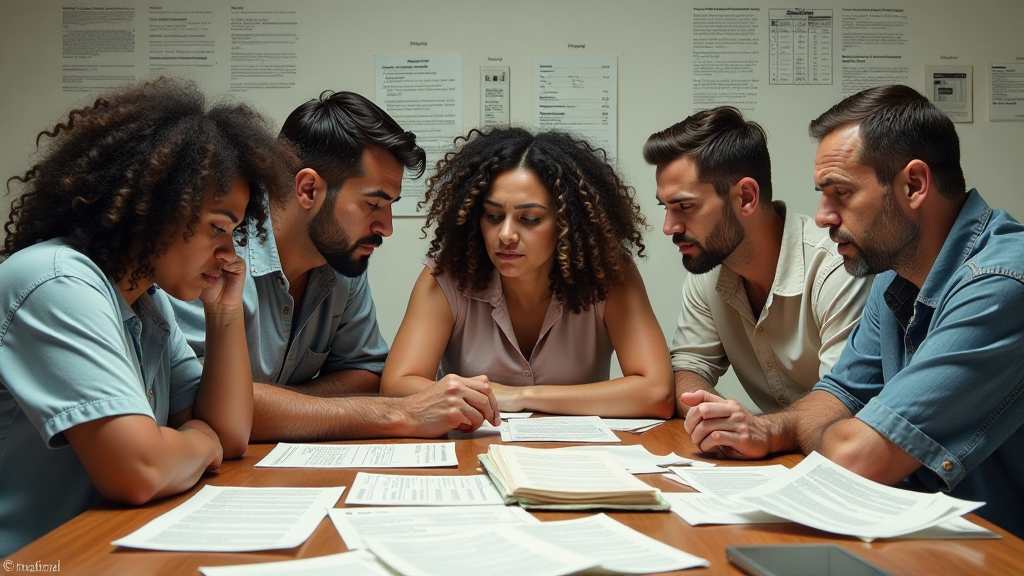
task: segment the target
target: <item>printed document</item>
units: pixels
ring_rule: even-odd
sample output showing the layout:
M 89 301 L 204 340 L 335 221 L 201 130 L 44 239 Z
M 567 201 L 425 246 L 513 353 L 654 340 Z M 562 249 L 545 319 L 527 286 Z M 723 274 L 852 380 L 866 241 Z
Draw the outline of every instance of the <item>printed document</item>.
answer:
M 447 475 L 443 476 L 405 475 L 389 475 L 358 472 L 346 499 L 346 505 L 463 505 L 503 504 L 504 500 L 486 475 Z
M 625 446 L 576 446 L 553 449 L 557 450 L 590 451 L 602 451 L 608 453 L 628 471 L 632 474 L 663 473 L 670 472 L 665 466 L 685 465 L 695 461 L 671 453 L 665 456 L 660 456 L 650 453 L 643 445 L 627 445 Z
M 809 456 L 792 469 L 759 487 L 729 497 L 735 500 L 786 519 L 832 533 L 855 536 L 867 541 L 904 535 L 937 525 L 970 512 L 984 504 L 950 497 L 941 493 L 930 494 L 909 491 L 873 482 L 843 468 L 813 451 Z
M 368 551 L 355 551 L 318 557 L 284 561 L 228 566 L 200 567 L 199 571 L 205 576 L 336 576 L 340 574 L 347 576 L 393 576 L 393 573 L 384 566 Z
M 683 484 L 690 486 L 701 493 L 718 495 L 722 497 L 738 493 L 761 486 L 770 480 L 786 473 L 788 469 L 782 465 L 772 465 L 768 466 L 728 466 L 695 468 L 691 467 L 672 467 L 671 471 L 680 479 Z
M 516 526 L 512 528 L 586 557 L 597 559 L 603 569 L 614 573 L 641 574 L 672 571 L 710 565 L 707 560 L 684 552 L 645 535 L 614 520 L 603 513 L 577 519 Z
M 448 576 L 464 574 L 485 574 L 489 576 L 559 576 L 574 573 L 598 566 L 597 559 L 583 556 L 510 528 L 499 527 L 475 531 L 470 535 L 463 533 L 417 538 L 396 538 L 368 537 L 364 540 L 367 546 L 380 560 L 404 576 Z
M 458 466 L 454 441 L 440 443 L 380 444 L 300 444 L 280 443 L 263 459 L 254 466 L 258 467 L 303 468 L 405 468 Z
M 721 525 L 742 524 L 776 523 L 787 522 L 783 519 L 751 507 L 745 504 L 712 494 L 695 493 L 663 493 L 663 498 L 671 504 L 671 511 L 680 517 L 690 525 L 717 524 Z
M 292 548 L 302 543 L 309 537 L 326 514 L 326 509 L 334 507 L 346 487 L 318 488 L 250 488 L 211 486 L 207 485 L 181 505 L 153 520 L 135 532 L 111 543 L 117 546 L 154 550 L 212 552 L 241 552 Z
M 617 443 L 622 441 L 596 416 L 587 416 L 583 417 L 552 417 L 508 420 L 501 425 L 501 439 L 506 442 L 528 442 L 532 441 L 553 442 L 594 442 Z
M 349 550 L 364 548 L 362 537 L 384 537 L 407 538 L 457 533 L 468 534 L 482 527 L 497 525 L 515 525 L 540 523 L 535 517 L 520 507 L 499 505 L 484 505 L 480 506 L 436 507 L 340 508 L 329 509 L 329 516 Z
M 623 419 L 601 418 L 602 422 L 612 430 L 627 431 L 637 433 L 645 432 L 658 426 L 666 422 L 665 420 L 657 419 Z

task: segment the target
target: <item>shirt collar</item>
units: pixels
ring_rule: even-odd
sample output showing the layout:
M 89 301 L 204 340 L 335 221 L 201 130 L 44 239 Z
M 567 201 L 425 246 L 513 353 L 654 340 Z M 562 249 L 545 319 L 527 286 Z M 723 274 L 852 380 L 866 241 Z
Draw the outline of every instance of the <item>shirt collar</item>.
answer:
M 505 308 L 504 299 L 499 270 L 495 267 L 492 272 L 492 278 L 488 285 L 482 289 L 476 290 L 472 288 L 465 289 L 463 293 L 466 297 L 475 300 L 489 302 L 493 308 Z M 563 303 L 553 296 L 549 308 L 553 308 L 557 312 L 561 312 Z
M 791 296 L 798 296 L 804 292 L 805 280 L 805 266 L 803 246 L 804 240 L 803 222 L 798 214 L 789 212 L 784 202 L 776 200 L 772 203 L 776 212 L 783 217 L 784 222 L 779 257 L 774 279 L 772 284 L 771 293 L 784 297 Z M 742 281 L 734 270 L 723 264 L 720 273 L 717 287 L 721 291 L 731 292 L 741 285 Z
M 975 244 L 988 224 L 993 211 L 976 190 L 972 189 L 968 193 L 967 199 L 948 234 L 938 255 L 922 286 L 918 300 L 934 307 L 943 293 L 945 285 L 960 266 L 965 263 L 974 250 Z
M 268 217 L 265 224 L 266 230 L 266 240 L 261 244 L 255 224 L 250 220 L 248 228 L 248 241 L 246 246 L 238 248 L 238 253 L 247 260 L 251 276 L 261 276 L 276 272 L 282 272 L 282 268 L 272 224 Z

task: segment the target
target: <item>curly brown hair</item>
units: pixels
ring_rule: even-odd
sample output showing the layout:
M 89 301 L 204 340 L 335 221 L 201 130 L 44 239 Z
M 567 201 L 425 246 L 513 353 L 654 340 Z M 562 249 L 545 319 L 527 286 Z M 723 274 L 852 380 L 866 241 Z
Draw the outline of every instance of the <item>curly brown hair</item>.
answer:
M 28 189 L 12 201 L 1 255 L 8 256 L 39 241 L 66 236 L 70 246 L 88 256 L 105 274 L 118 281 L 128 276 L 132 284 L 153 274 L 153 261 L 165 252 L 173 241 L 172 232 L 186 222 L 186 239 L 195 233 L 205 195 L 212 188 L 215 199 L 225 195 L 236 175 L 248 181 L 251 193 L 245 217 L 235 231 L 235 240 L 244 245 L 251 225 L 264 240 L 269 198 L 289 193 L 287 176 L 296 161 L 293 150 L 276 138 L 266 119 L 245 104 L 220 104 L 207 109 L 205 96 L 191 83 L 162 78 L 96 98 L 93 104 L 71 110 L 63 121 L 36 136 L 37 149 L 43 136 L 49 138 L 42 161 L 7 181 L 8 195 L 13 180 Z
M 643 258 L 645 248 L 642 239 L 646 223 L 631 187 L 627 186 L 609 164 L 604 151 L 566 133 L 544 132 L 535 135 L 521 128 L 502 128 L 485 133 L 475 129 L 454 141 L 460 148 L 445 155 L 437 164 L 436 174 L 428 179 L 426 195 L 420 206 L 429 205 L 423 233 L 436 222 L 427 255 L 435 260 L 434 276 L 449 273 L 461 290 L 481 290 L 491 282 L 494 269 L 480 231 L 480 220 L 484 214 L 483 201 L 496 177 L 509 170 L 526 169 L 534 173 L 546 187 L 555 203 L 558 236 L 555 249 L 556 258 L 549 277 L 552 295 L 573 313 L 578 313 L 607 298 L 610 289 L 621 281 L 633 262 L 633 252 Z

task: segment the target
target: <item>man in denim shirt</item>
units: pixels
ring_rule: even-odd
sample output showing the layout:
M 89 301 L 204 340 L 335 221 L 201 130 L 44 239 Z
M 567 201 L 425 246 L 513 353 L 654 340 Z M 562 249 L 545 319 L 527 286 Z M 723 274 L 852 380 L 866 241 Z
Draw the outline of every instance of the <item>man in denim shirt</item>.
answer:
M 988 502 L 977 514 L 1024 538 L 1024 361 L 1024 258 L 1024 227 L 1004 211 L 991 209 L 975 189 L 967 192 L 959 160 L 959 142 L 952 122 L 915 90 L 902 86 L 884 86 L 852 95 L 811 123 L 810 134 L 820 141 L 815 160 L 815 182 L 822 195 L 816 219 L 819 226 L 828 227 L 849 272 L 856 275 L 879 273 L 861 319 L 832 373 L 823 378 L 807 396 L 781 412 L 758 417 L 728 409 L 730 402 L 704 392 L 691 394 L 685 427 L 701 450 L 738 458 L 757 458 L 774 451 L 816 450 L 845 467 L 875 481 L 893 485 L 905 480 L 924 489 L 948 491 L 952 496 Z
M 414 133 L 404 131 L 387 113 L 357 93 L 328 91 L 298 107 L 287 118 L 279 136 L 293 146 L 301 164 L 296 167 L 294 193 L 284 200 L 271 202 L 271 220 L 266 239 L 253 236 L 237 252 L 249 268 L 243 298 L 247 339 L 254 386 L 253 441 L 328 440 L 351 438 L 412 436 L 435 437 L 454 429 L 473 430 L 485 420 L 498 421 L 497 405 L 487 383 L 477 379 L 451 377 L 416 395 L 400 398 L 376 397 L 388 348 L 378 329 L 374 305 L 365 271 L 371 254 L 392 232 L 391 205 L 399 200 L 404 167 L 420 176 L 425 166 L 425 153 L 416 143 Z M 174 301 L 176 321 L 199 358 L 205 354 L 203 309 L 200 303 Z

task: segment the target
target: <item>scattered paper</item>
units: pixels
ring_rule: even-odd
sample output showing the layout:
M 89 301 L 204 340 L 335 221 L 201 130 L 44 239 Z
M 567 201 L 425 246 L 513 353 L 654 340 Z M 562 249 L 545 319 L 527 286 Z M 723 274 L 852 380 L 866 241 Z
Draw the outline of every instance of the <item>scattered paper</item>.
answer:
M 645 535 L 614 520 L 603 513 L 577 519 L 516 526 L 512 528 L 586 557 L 597 559 L 602 569 L 615 573 L 638 574 L 665 572 L 710 565 L 707 560 L 684 552 Z
M 228 566 L 200 567 L 199 571 L 205 576 L 336 576 L 340 574 L 347 576 L 393 576 L 393 573 L 380 563 L 377 558 L 367 551 L 355 551 L 318 557 L 293 560 Z
M 816 452 L 812 452 L 794 468 L 759 487 L 730 496 L 730 498 L 783 518 L 828 532 L 853 536 L 869 541 L 878 538 L 890 538 L 912 533 L 934 526 L 972 511 L 985 504 L 953 498 L 941 493 L 930 494 L 908 491 L 873 482 L 843 468 Z
M 346 487 L 318 488 L 250 488 L 211 486 L 207 485 L 181 505 L 153 520 L 131 534 L 111 543 L 117 546 L 154 550 L 212 552 L 241 552 L 291 548 L 299 545 L 309 537 L 326 514 L 326 509 L 334 507 Z
M 499 435 L 505 426 L 505 421 L 501 422 L 500 426 L 494 426 L 485 420 L 480 427 L 472 432 L 464 432 L 457 430 L 450 430 L 446 436 L 450 439 L 467 439 Z
M 415 538 L 392 538 L 370 537 L 365 539 L 366 545 L 379 559 L 404 576 L 450 576 L 458 574 L 485 574 L 489 576 L 560 576 L 596 567 L 597 560 L 571 552 L 511 528 L 492 528 L 476 531 L 470 535 L 462 534 Z
M 655 419 L 621 419 L 601 418 L 602 422 L 612 430 L 626 431 L 638 433 L 644 432 L 665 423 L 665 420 Z
M 503 499 L 486 475 L 447 475 L 443 476 L 405 475 L 389 475 L 358 472 L 346 499 L 346 505 L 464 505 L 503 504 Z
M 777 523 L 788 521 L 751 507 L 745 504 L 712 494 L 695 493 L 662 493 L 663 497 L 671 504 L 671 511 L 679 516 L 690 525 L 717 524 L 721 525 L 742 524 Z
M 576 446 L 554 449 L 559 450 L 605 451 L 610 455 L 632 474 L 661 473 L 670 472 L 665 466 L 689 464 L 694 461 L 671 453 L 665 456 L 660 456 L 650 453 L 643 445 L 627 445 L 625 446 Z
M 533 524 L 540 521 L 520 507 L 499 505 L 436 507 L 341 508 L 329 509 L 330 518 L 349 550 L 364 548 L 362 537 L 380 537 L 409 538 L 457 533 L 468 534 L 482 527 L 501 525 Z
M 701 468 L 689 467 L 684 468 L 672 467 L 671 471 L 685 484 L 702 493 L 713 494 L 723 497 L 761 486 L 770 480 L 786 473 L 788 469 L 782 465 L 771 465 L 767 466 L 724 466 L 711 468 L 705 467 Z
M 533 441 L 556 442 L 598 442 L 617 443 L 622 441 L 596 416 L 586 416 L 584 417 L 555 417 L 523 419 L 514 419 L 503 423 L 501 431 L 501 439 L 506 442 L 529 442 Z
M 531 412 L 500 412 L 500 418 L 503 420 L 526 418 L 530 417 L 535 413 Z
M 258 467 L 302 468 L 406 468 L 458 466 L 454 441 L 441 443 L 377 444 L 299 444 L 279 443 L 268 455 L 254 466 Z
M 900 539 L 1001 539 L 999 534 L 963 518 L 954 518 L 938 525 L 898 537 Z

